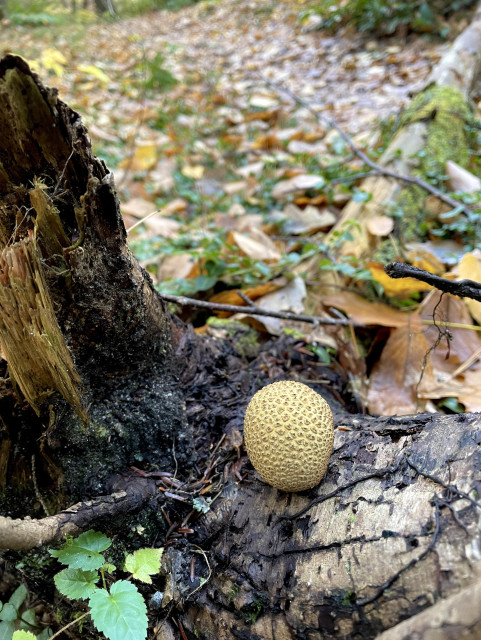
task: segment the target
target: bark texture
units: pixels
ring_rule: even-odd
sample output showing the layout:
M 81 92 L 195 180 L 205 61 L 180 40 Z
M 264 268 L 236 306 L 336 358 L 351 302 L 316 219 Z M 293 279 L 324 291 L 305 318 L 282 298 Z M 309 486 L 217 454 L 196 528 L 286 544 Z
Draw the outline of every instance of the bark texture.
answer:
M 334 451 L 326 477 L 319 487 L 304 494 L 284 494 L 258 481 L 251 472 L 243 484 L 233 483 L 199 525 L 197 544 L 209 555 L 212 575 L 206 586 L 185 603 L 183 623 L 197 638 L 267 640 L 351 638 L 371 638 L 437 603 L 441 604 L 481 576 L 481 504 L 476 500 L 481 488 L 481 423 L 478 416 L 422 416 L 385 419 L 347 419 L 352 431 L 337 430 Z M 471 623 L 458 615 L 458 632 L 468 630 Z M 385 638 L 415 637 L 401 634 Z
M 0 340 L 9 368 L 3 370 L 1 393 L 2 421 L 0 456 L 0 487 L 4 487 L 3 513 L 22 516 L 18 497 L 32 495 L 36 483 L 44 491 L 62 492 L 76 496 L 103 494 L 109 476 L 135 463 L 154 464 L 167 470 L 174 467 L 173 446 L 179 462 L 190 458 L 191 448 L 182 405 L 183 399 L 175 381 L 170 342 L 171 321 L 150 280 L 129 251 L 111 173 L 92 154 L 87 134 L 78 115 L 58 99 L 55 90 L 45 89 L 21 58 L 9 55 L 0 62 L 0 216 Z M 72 503 L 70 497 L 52 503 L 52 513 Z M 31 410 L 21 411 L 24 398 Z

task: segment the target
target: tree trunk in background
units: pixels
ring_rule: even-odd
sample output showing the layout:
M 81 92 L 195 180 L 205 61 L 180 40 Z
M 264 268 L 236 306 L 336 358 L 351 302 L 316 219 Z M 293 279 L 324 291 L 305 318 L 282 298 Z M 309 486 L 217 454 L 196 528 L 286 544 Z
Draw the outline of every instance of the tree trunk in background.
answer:
M 191 444 L 182 407 L 183 399 L 174 378 L 170 339 L 171 320 L 151 283 L 126 246 L 126 236 L 111 176 L 104 164 L 92 156 L 88 138 L 78 115 L 57 99 L 56 91 L 44 89 L 21 58 L 9 55 L 0 62 L 0 315 L 0 339 L 9 369 L 1 368 L 0 411 L 2 418 L 0 453 L 0 498 L 4 513 L 15 515 L 36 497 L 33 490 L 36 479 L 44 491 L 65 493 L 68 505 L 72 496 L 102 493 L 110 476 L 136 462 L 173 469 L 173 445 L 179 462 L 191 459 Z M 53 496 L 52 512 L 66 505 Z

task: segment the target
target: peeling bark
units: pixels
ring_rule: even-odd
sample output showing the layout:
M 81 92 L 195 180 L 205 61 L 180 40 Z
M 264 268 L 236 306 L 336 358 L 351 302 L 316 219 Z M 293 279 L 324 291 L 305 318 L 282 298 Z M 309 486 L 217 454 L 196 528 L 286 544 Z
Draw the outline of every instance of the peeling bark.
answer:
M 244 484 L 232 484 L 204 520 L 196 543 L 208 553 L 214 576 L 192 602 L 186 601 L 183 623 L 197 638 L 284 640 L 290 639 L 374 638 L 377 634 L 458 593 L 481 574 L 481 504 L 474 498 L 481 490 L 481 423 L 478 416 L 417 416 L 386 419 L 353 418 L 343 423 L 354 425 L 353 432 L 337 431 L 334 452 L 326 478 L 318 488 L 303 494 L 285 494 L 257 481 L 252 473 Z M 431 477 L 451 486 L 449 491 Z

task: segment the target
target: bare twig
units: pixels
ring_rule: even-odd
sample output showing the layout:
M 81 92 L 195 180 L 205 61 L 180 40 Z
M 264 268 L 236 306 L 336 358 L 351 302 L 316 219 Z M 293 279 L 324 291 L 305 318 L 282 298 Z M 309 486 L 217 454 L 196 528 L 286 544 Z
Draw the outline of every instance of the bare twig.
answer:
M 384 267 L 385 272 L 392 278 L 397 279 L 402 278 L 411 277 L 426 283 L 442 291 L 461 297 L 467 297 L 481 302 L 481 283 L 466 279 L 455 282 L 433 274 L 414 266 L 397 262 L 393 262 Z
M 346 142 L 355 154 L 368 166 L 375 172 L 399 181 L 417 186 L 423 189 L 454 209 L 458 208 L 467 215 L 471 215 L 471 210 L 466 206 L 430 184 L 418 177 L 401 174 L 386 168 L 376 163 L 354 143 L 353 139 L 339 126 L 335 120 L 319 112 L 308 102 L 288 88 L 275 82 L 258 72 L 259 75 L 265 83 L 280 93 L 285 93 L 296 102 L 305 108 L 322 124 L 337 131 Z
M 176 296 L 165 294 L 158 294 L 165 300 L 183 306 L 188 306 L 233 313 L 245 313 L 249 315 L 257 315 L 302 322 L 319 325 L 350 326 L 350 321 L 346 319 L 323 318 L 316 316 L 312 316 L 290 312 L 277 311 L 262 309 L 257 306 L 240 306 L 216 303 L 198 300 L 181 296 Z

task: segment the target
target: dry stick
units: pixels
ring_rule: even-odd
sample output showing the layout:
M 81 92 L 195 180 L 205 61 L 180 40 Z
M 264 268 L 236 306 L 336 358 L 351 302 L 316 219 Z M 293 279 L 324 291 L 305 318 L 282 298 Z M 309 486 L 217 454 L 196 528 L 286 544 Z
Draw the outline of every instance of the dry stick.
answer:
M 245 313 L 249 315 L 269 316 L 281 319 L 304 322 L 316 325 L 324 325 L 349 326 L 351 321 L 346 319 L 323 318 L 289 312 L 266 310 L 256 306 L 240 306 L 216 303 L 188 298 L 183 296 L 176 296 L 165 294 L 159 294 L 162 299 L 184 306 L 189 306 L 208 309 L 216 311 L 223 311 L 233 313 Z
M 467 215 L 471 215 L 471 211 L 469 208 L 418 177 L 401 174 L 383 167 L 375 162 L 355 144 L 352 138 L 339 126 L 335 120 L 326 116 L 319 112 L 309 103 L 285 86 L 276 83 L 265 76 L 261 73 L 257 72 L 263 81 L 274 89 L 279 93 L 283 92 L 289 96 L 296 102 L 305 108 L 322 124 L 336 130 L 347 143 L 355 154 L 368 166 L 376 173 L 410 184 L 415 185 L 425 190 L 453 208 L 458 208 Z
M 157 295 L 162 299 L 182 306 L 188 306 L 233 313 L 243 313 L 247 315 L 258 315 L 308 323 L 315 325 L 352 326 L 352 320 L 341 318 L 323 318 L 316 316 L 299 315 L 292 312 L 271 311 L 262 309 L 256 306 L 240 306 L 216 303 L 189 298 L 182 296 L 175 296 L 168 294 L 162 294 L 156 291 Z M 460 323 L 446 322 L 438 323 L 444 327 L 450 327 L 470 330 L 481 331 L 481 326 L 477 326 Z M 432 325 L 437 323 L 434 320 L 421 319 L 421 325 Z M 355 326 L 365 326 L 365 323 L 357 322 Z
M 461 297 L 467 297 L 481 302 L 481 283 L 466 279 L 458 281 L 452 281 L 430 273 L 417 267 L 403 263 L 393 262 L 384 267 L 385 272 L 393 279 L 411 277 L 424 282 L 442 291 Z

